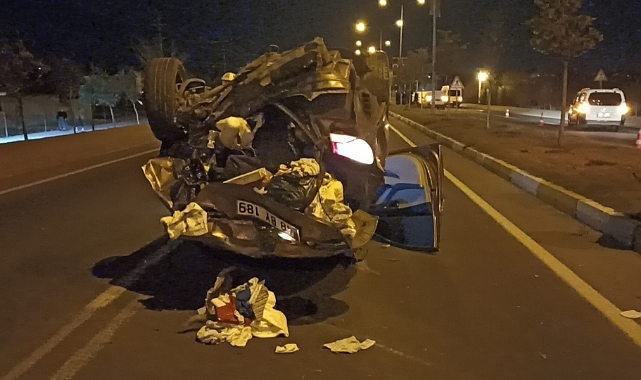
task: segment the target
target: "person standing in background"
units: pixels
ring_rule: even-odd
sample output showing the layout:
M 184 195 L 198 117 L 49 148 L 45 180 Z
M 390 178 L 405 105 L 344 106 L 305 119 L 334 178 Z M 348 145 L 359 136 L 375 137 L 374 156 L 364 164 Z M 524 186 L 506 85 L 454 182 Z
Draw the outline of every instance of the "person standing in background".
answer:
M 77 112 L 78 120 L 78 127 L 80 128 L 80 132 L 83 132 L 84 130 L 84 109 L 81 107 L 79 107 Z
M 65 131 L 68 129 L 67 118 L 67 113 L 62 109 L 60 109 L 56 116 L 56 119 L 58 123 L 59 130 L 61 131 Z

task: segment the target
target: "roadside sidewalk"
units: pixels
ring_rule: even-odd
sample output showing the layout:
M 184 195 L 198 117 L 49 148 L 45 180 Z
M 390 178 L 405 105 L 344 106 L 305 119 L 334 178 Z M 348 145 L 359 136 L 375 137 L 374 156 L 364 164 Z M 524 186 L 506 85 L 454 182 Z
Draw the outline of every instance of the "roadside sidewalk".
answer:
M 30 133 L 28 134 L 29 140 L 34 140 L 75 134 L 72 126 L 67 131 L 53 130 L 44 132 Z M 0 137 L 0 144 L 22 141 L 24 141 L 24 137 L 21 133 L 17 135 L 13 135 L 6 137 Z M 118 128 L 136 125 L 136 119 L 127 121 L 115 123 L 115 128 Z M 114 128 L 113 123 L 106 123 L 106 124 L 95 125 L 95 131 L 105 130 Z M 82 129 L 78 128 L 76 129 L 76 133 L 81 133 L 92 132 L 91 125 L 85 125 Z M 146 124 L 148 120 L 140 118 L 141 124 Z
M 485 129 L 485 120 L 478 115 L 456 110 L 437 111 L 405 108 L 392 106 L 391 111 L 400 115 L 401 120 L 420 130 L 469 158 L 478 162 L 521 188 L 609 236 L 614 237 L 616 241 L 630 247 L 637 241 L 641 251 L 641 236 L 634 237 L 641 232 L 641 172 L 641 150 L 621 143 L 600 141 L 574 134 L 567 136 L 564 147 L 557 147 L 555 134 L 553 130 L 533 128 L 493 117 L 490 130 Z

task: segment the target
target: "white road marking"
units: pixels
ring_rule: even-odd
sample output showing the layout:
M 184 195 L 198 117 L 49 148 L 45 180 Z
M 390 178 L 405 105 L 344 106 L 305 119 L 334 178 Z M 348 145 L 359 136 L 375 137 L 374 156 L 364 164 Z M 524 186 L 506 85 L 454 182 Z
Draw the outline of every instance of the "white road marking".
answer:
M 511 235 L 554 272 L 562 280 L 599 311 L 613 324 L 623 332 L 637 345 L 641 347 L 641 325 L 620 315 L 621 310 L 582 279 L 544 248 L 500 213 L 447 170 L 445 170 L 445 176 L 467 196 Z M 394 127 L 389 127 L 411 147 L 417 147 L 412 141 Z
M 407 354 L 397 350 L 386 346 L 376 342 L 375 346 L 380 348 L 392 354 L 417 362 L 426 366 L 432 366 L 432 364 L 421 359 L 417 357 L 410 355 Z
M 67 177 L 84 172 L 119 162 L 131 159 L 133 158 L 158 152 L 158 149 L 154 149 L 113 160 L 94 165 L 88 167 L 52 177 L 22 185 L 0 191 L 0 196 L 6 194 L 35 186 L 53 181 Z
M 16 380 L 40 361 L 43 357 L 49 353 L 65 339 L 76 329 L 92 317 L 91 316 L 100 309 L 104 308 L 117 299 L 132 285 L 136 282 L 148 267 L 157 263 L 176 247 L 178 243 L 175 241 L 170 241 L 154 252 L 121 279 L 117 281 L 121 286 L 111 286 L 83 308 L 79 315 L 75 317 L 72 321 L 62 327 L 42 345 L 39 347 L 1 378 L 0 380 Z
M 85 366 L 104 346 L 110 342 L 119 327 L 132 317 L 136 312 L 136 310 L 140 305 L 137 299 L 130 303 L 118 314 L 97 334 L 83 347 L 77 350 L 58 370 L 50 379 L 53 380 L 71 380 L 81 368 Z

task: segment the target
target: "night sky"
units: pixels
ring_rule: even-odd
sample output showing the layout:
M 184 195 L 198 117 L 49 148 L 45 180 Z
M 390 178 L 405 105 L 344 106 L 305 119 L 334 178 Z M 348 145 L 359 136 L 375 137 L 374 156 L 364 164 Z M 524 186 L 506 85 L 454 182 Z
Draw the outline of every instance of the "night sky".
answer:
M 391 54 L 398 51 L 398 29 L 393 25 L 400 12 L 400 2 L 392 0 L 386 9 L 379 9 L 376 0 L 88 0 L 1 0 L 0 37 L 20 37 L 30 44 L 36 53 L 71 58 L 86 65 L 93 64 L 110 69 L 137 64 L 132 45 L 141 38 L 150 39 L 157 35 L 159 19 L 165 48 L 188 56 L 191 67 L 202 68 L 223 62 L 233 68 L 241 65 L 264 51 L 269 44 L 278 44 L 282 50 L 293 47 L 321 35 L 332 46 L 351 46 L 354 40 L 353 25 L 359 19 L 367 20 L 370 26 L 370 34 L 361 38 L 367 43 L 378 43 L 378 30 L 383 28 L 384 38 L 392 41 Z M 442 16 L 437 27 L 459 33 L 472 49 L 479 41 L 479 36 L 492 12 L 502 14 L 505 20 L 504 52 L 500 57 L 503 70 L 528 70 L 546 65 L 550 60 L 532 51 L 529 45 L 529 30 L 522 24 L 536 12 L 533 0 L 442 0 Z M 596 25 L 606 38 L 598 49 L 581 60 L 584 66 L 605 67 L 610 70 L 639 66 L 641 35 L 641 5 L 634 1 L 614 0 L 586 1 L 585 12 L 597 18 Z M 431 28 L 427 8 L 418 6 L 415 1 L 406 0 L 405 52 L 429 45 Z

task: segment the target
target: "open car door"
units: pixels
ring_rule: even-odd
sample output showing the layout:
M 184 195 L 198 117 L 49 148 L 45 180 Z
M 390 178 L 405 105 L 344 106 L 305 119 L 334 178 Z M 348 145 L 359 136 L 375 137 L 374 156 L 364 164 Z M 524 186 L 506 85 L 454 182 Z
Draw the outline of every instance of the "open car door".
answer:
M 427 146 L 418 147 L 391 153 L 386 160 L 385 169 L 385 184 L 379 191 L 379 198 L 370 213 L 379 217 L 379 221 L 376 234 L 379 240 L 404 249 L 427 252 L 439 250 L 440 238 L 441 214 L 443 210 L 443 196 L 442 192 L 443 172 L 441 149 L 439 143 Z

